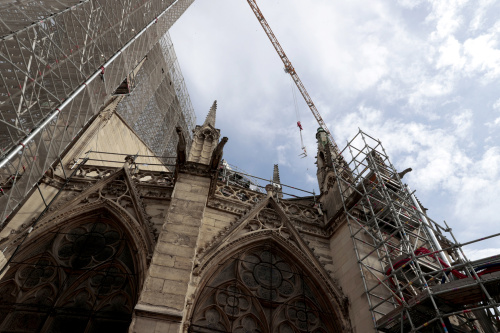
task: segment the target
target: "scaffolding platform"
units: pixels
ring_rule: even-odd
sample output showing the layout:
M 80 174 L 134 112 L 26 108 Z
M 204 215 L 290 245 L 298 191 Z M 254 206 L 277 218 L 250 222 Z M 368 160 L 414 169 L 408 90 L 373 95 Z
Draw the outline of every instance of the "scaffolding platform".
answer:
M 468 278 L 449 282 L 431 287 L 423 291 L 418 295 L 408 301 L 408 311 L 414 326 L 418 327 L 423 326 L 432 318 L 436 317 L 437 313 L 434 309 L 431 298 L 431 294 L 434 294 L 434 299 L 440 311 L 445 312 L 457 312 L 466 313 L 470 312 L 482 302 L 486 300 L 481 284 L 485 287 L 489 294 L 498 301 L 500 294 L 500 272 L 496 272 L 481 277 L 482 282 L 478 282 L 473 278 Z M 379 330 L 385 332 L 400 332 L 403 327 L 405 332 L 411 330 L 411 326 L 409 322 L 409 318 L 404 314 L 405 308 L 400 306 L 387 314 L 376 322 Z

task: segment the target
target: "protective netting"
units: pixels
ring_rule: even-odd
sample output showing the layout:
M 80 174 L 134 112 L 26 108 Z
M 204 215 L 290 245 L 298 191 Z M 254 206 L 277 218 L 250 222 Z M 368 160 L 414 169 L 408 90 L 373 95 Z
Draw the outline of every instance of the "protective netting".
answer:
M 134 0 L 114 1 L 110 0 L 55 1 L 19 1 L 0 4 L 0 74 L 0 225 L 18 206 L 49 167 L 56 162 L 64 151 L 78 136 L 84 127 L 100 110 L 107 102 L 113 93 L 146 55 L 149 59 L 144 64 L 144 75 L 148 75 L 147 69 L 157 68 L 162 74 L 135 78 L 136 88 L 133 95 L 149 95 L 154 97 L 142 98 L 144 107 L 137 108 L 140 104 L 130 103 L 128 112 L 119 112 L 156 152 L 160 150 L 161 145 L 170 146 L 171 135 L 165 127 L 155 126 L 156 134 L 165 129 L 162 138 L 153 139 L 154 133 L 141 133 L 151 124 L 143 125 L 136 122 L 144 108 L 154 98 L 164 117 L 154 121 L 171 121 L 167 117 L 168 110 L 175 110 L 173 117 L 184 128 L 191 126 L 194 117 L 184 87 L 175 87 L 175 83 L 182 82 L 175 58 L 166 58 L 164 54 L 173 54 L 173 51 L 160 51 L 166 42 L 159 42 L 170 27 L 194 0 L 164 0 L 160 1 Z M 178 119 L 182 112 L 188 112 L 183 122 Z M 165 67 L 157 67 L 162 61 Z M 103 64 L 104 74 L 100 75 Z
M 175 156 L 176 152 L 177 138 L 175 127 L 180 126 L 183 130 L 188 142 L 188 148 L 191 143 L 190 133 L 194 127 L 194 113 L 177 60 L 170 37 L 167 32 L 148 54 L 147 58 L 135 77 L 136 81 L 136 88 L 117 106 L 117 111 L 154 152 L 157 156 Z M 174 164 L 176 160 L 172 159 L 163 161 L 169 164 Z

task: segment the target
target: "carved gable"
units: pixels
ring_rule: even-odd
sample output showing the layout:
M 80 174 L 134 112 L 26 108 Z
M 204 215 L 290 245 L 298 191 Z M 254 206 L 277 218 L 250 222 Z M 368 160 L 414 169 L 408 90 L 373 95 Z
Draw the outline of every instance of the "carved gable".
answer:
M 53 227 L 54 221 L 62 221 L 68 218 L 82 213 L 83 212 L 106 208 L 115 212 L 130 221 L 130 225 L 136 230 L 135 234 L 140 238 L 148 252 L 152 251 L 157 236 L 151 219 L 146 212 L 135 183 L 126 169 L 122 168 L 113 173 L 106 174 L 104 178 L 91 185 L 80 193 L 74 193 L 74 196 L 61 197 L 54 202 L 49 210 L 49 212 L 37 225 L 34 230 L 37 234 Z M 25 233 L 21 233 L 16 239 L 21 239 Z
M 340 288 L 323 267 L 301 234 L 287 216 L 291 212 L 285 212 L 278 202 L 272 197 L 268 197 L 254 205 L 252 209 L 245 214 L 233 224 L 212 240 L 205 250 L 201 248 L 198 251 L 193 274 L 204 281 L 212 277 L 217 285 L 206 289 L 213 287 L 220 291 L 228 285 L 241 285 L 242 295 L 249 295 L 256 294 L 257 298 L 271 298 L 278 303 L 285 299 L 299 299 L 298 295 L 305 291 L 299 287 L 295 290 L 296 280 L 285 281 L 271 279 L 267 276 L 285 277 L 279 268 L 271 273 L 259 271 L 260 267 L 267 267 L 272 264 L 283 262 L 284 271 L 289 272 L 294 271 L 287 266 L 294 262 L 299 276 L 309 276 L 312 284 L 320 286 L 326 290 L 323 294 L 328 295 L 329 300 L 342 314 L 331 314 L 338 318 L 348 318 L 348 306 L 347 299 Z M 213 295 L 208 292 L 204 292 L 198 297 L 197 306 L 193 313 L 193 326 L 207 326 L 206 315 L 223 317 L 224 301 L 217 304 L 218 298 L 213 299 Z M 241 270 L 235 276 L 236 282 L 222 282 L 217 275 L 221 265 L 227 266 L 230 273 L 234 271 L 231 261 L 242 262 Z M 258 327 L 267 327 L 264 319 L 256 319 L 253 323 Z M 244 313 L 253 311 L 251 307 L 239 309 L 243 321 Z M 319 332 L 323 332 L 319 325 L 311 322 L 308 327 L 313 328 Z M 220 321 L 220 328 L 225 327 L 231 323 Z M 341 325 L 348 331 L 349 324 L 345 321 Z M 303 270 L 303 275 L 300 275 L 299 265 Z M 235 323 L 245 326 L 239 322 L 239 317 Z M 277 288 L 274 295 L 273 287 Z M 218 307 L 214 306 L 214 301 Z M 283 300 L 279 298 L 280 294 Z
M 298 254 L 305 260 L 312 264 L 319 271 L 327 277 L 328 274 L 323 268 L 311 249 L 301 236 L 299 232 L 287 216 L 287 214 L 272 197 L 268 198 L 258 203 L 235 223 L 230 227 L 226 227 L 225 231 L 217 236 L 208 244 L 206 244 L 206 251 L 203 247 L 198 250 L 198 259 L 200 263 L 197 274 L 212 264 L 211 260 L 221 252 L 235 244 L 239 244 L 250 243 L 256 239 L 270 237 L 277 239 Z

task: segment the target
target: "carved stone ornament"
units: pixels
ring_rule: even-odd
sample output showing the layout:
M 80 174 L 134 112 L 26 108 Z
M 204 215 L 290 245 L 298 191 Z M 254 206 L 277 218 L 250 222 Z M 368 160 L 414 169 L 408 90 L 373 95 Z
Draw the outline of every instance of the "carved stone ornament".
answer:
M 224 242 L 225 246 L 213 250 L 210 261 L 215 264 L 206 266 L 203 258 L 200 263 L 201 283 L 193 307 L 189 309 L 190 327 L 193 331 L 207 332 L 214 330 L 238 332 L 351 332 L 348 314 L 348 306 L 342 293 L 329 279 L 309 256 L 278 230 L 283 227 L 280 223 L 278 229 L 267 229 L 251 232 L 231 241 Z M 274 215 L 265 210 L 267 222 L 274 227 L 278 225 Z
M 207 273 L 224 261 L 223 257 L 229 253 L 239 251 L 243 248 L 257 242 L 267 241 L 287 249 L 291 253 L 301 262 L 306 263 L 316 277 L 320 280 L 332 296 L 332 300 L 339 305 L 343 312 L 349 311 L 341 306 L 345 297 L 339 286 L 331 279 L 330 275 L 316 257 L 313 252 L 304 241 L 296 229 L 288 219 L 285 213 L 276 201 L 271 197 L 269 197 L 256 205 L 229 228 L 218 236 L 210 243 L 206 245 L 206 251 L 197 254 L 198 266 L 193 270 L 193 275 L 198 276 L 206 276 Z
M 137 301 L 139 291 L 143 278 L 143 261 L 125 225 L 107 211 L 95 210 L 65 220 L 42 233 L 36 233 L 36 237 L 28 238 L 15 260 L 0 281 L 0 332 L 95 332 L 100 331 L 127 332 L 132 318 L 132 312 Z
M 215 193 L 208 201 L 208 207 L 236 214 L 240 216 L 244 214 L 257 204 L 266 198 L 265 194 L 236 186 L 231 185 L 227 185 L 222 182 L 218 182 Z M 297 203 L 288 202 L 285 200 L 280 200 L 279 205 L 293 225 L 302 232 L 325 238 L 329 235 L 323 225 L 323 218 L 316 209 Z
M 64 220 L 78 215 L 84 212 L 89 212 L 100 209 L 107 209 L 124 222 L 129 228 L 135 239 L 139 240 L 141 244 L 140 246 L 147 255 L 152 254 L 155 242 L 158 236 L 150 217 L 146 212 L 144 206 L 132 179 L 126 170 L 122 169 L 99 181 L 79 194 L 75 192 L 75 196 L 58 199 L 51 207 L 48 214 L 39 221 L 30 235 L 31 238 L 38 234 L 42 233 Z M 27 229 L 14 239 L 11 244 L 16 245 L 26 234 L 29 230 Z
M 327 178 L 327 179 L 325 183 L 325 187 L 327 187 L 323 189 L 323 192 L 328 193 L 328 192 L 336 183 L 336 179 L 337 179 L 334 173 L 332 172 L 331 172 L 326 176 Z
M 207 165 L 194 162 L 186 162 L 184 165 L 180 166 L 179 171 L 182 172 L 189 174 L 201 176 L 208 176 L 211 174 L 210 169 L 211 168 Z
M 231 185 L 227 185 L 222 182 L 218 182 L 216 187 L 215 196 L 221 199 L 230 199 L 231 201 L 246 204 L 247 206 L 251 206 L 259 202 L 266 197 L 264 194 L 237 186 Z

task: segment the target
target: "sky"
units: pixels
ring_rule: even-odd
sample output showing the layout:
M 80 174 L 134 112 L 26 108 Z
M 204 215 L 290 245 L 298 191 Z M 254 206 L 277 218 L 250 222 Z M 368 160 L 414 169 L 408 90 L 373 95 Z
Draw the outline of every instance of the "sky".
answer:
M 461 243 L 500 232 L 500 94 L 500 1 L 482 0 L 438 0 L 434 1 L 402 0 L 341 1 L 337 0 L 258 0 L 258 5 L 292 63 L 340 148 L 361 129 L 381 141 L 395 167 L 401 171 L 409 167 L 414 170 L 403 179 L 416 193 L 430 217 L 440 224 L 445 219 Z M 271 178 L 274 163 L 279 164 L 282 183 L 318 193 L 315 163 L 317 122 L 299 94 L 297 99 L 298 119 L 296 113 L 290 77 L 284 72 L 282 63 L 247 2 L 243 0 L 196 0 L 170 30 L 180 65 L 199 123 L 203 121 L 213 101 L 218 100 L 217 126 L 229 140 L 224 151 L 224 159 L 255 176 Z M 477 258 L 500 253 L 500 236 L 465 247 L 469 256 Z M 301 146 L 297 120 L 302 121 L 304 141 L 308 152 L 307 158 L 300 158 Z

